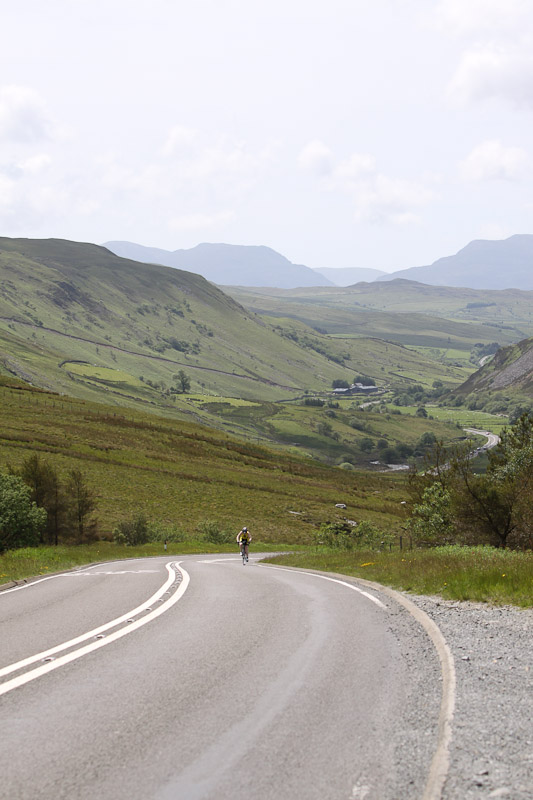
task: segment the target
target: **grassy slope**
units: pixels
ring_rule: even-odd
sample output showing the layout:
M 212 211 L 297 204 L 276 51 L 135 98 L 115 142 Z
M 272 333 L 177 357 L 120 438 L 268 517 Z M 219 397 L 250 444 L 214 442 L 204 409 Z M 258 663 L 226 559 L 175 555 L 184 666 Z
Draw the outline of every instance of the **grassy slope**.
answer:
M 518 396 L 533 398 L 533 337 L 499 350 L 491 361 L 475 373 L 462 385 L 454 393 L 465 395 L 472 393 L 487 392 L 496 393 L 500 391 L 510 396 Z
M 0 385 L 0 405 L 2 412 L 0 431 L 0 467 L 19 464 L 31 454 L 36 452 L 52 462 L 63 476 L 69 468 L 81 468 L 100 499 L 98 514 L 102 533 L 109 535 L 118 521 L 140 510 L 163 524 L 177 524 L 190 534 L 200 522 L 211 519 L 233 531 L 248 523 L 258 540 L 269 542 L 309 542 L 312 529 L 323 521 L 339 519 L 346 515 L 353 519 L 370 519 L 387 528 L 394 527 L 401 522 L 402 480 L 394 476 L 374 476 L 344 471 L 233 439 L 219 432 L 187 422 L 166 419 L 131 411 L 125 414 L 115 408 L 30 389 L 19 382 L 8 381 L 8 385 Z M 347 503 L 346 511 L 335 509 L 337 502 Z

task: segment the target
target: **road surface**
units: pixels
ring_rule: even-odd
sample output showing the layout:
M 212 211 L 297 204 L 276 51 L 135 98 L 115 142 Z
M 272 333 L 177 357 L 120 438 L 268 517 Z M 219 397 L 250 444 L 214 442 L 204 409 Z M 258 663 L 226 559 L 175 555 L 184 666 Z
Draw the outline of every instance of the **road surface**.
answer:
M 438 721 L 441 699 L 441 672 L 435 649 L 418 623 L 388 596 L 349 581 L 335 581 L 319 575 L 250 563 L 244 567 L 237 555 L 134 560 L 97 565 L 0 592 L 0 798 L 148 800 L 246 799 L 395 800 L 422 798 L 438 740 Z

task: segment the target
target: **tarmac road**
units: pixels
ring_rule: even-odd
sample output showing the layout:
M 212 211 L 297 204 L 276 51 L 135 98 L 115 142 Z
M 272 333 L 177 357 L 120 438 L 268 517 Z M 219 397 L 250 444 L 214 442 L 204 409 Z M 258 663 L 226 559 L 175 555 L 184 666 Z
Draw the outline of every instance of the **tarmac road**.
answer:
M 354 582 L 335 581 L 318 575 L 250 563 L 244 567 L 238 557 L 181 556 L 179 568 L 171 558 L 106 563 L 0 592 L 0 798 L 156 800 L 246 800 L 319 800 L 397 800 L 430 797 L 423 792 L 437 744 L 441 689 L 440 663 L 433 646 L 421 626 L 390 597 Z

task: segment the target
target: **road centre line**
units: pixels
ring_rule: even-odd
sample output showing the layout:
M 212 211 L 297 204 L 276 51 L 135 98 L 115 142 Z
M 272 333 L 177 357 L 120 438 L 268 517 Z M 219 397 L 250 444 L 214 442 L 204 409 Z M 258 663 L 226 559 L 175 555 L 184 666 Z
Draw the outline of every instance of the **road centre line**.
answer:
M 75 638 L 47 650 L 0 669 L 0 677 L 4 676 L 77 645 L 127 621 L 137 614 L 142 612 L 161 599 L 174 582 L 177 576 L 176 570 L 182 574 L 182 580 L 176 592 L 164 603 L 141 619 L 136 620 L 125 627 L 97 641 L 76 650 L 0 685 L 0 696 L 48 672 L 110 643 L 135 630 L 164 613 L 182 597 L 188 586 L 190 577 L 184 568 L 180 566 L 182 562 L 170 562 L 165 565 L 169 574 L 167 579 L 157 592 L 141 605 L 134 609 L 109 622 Z

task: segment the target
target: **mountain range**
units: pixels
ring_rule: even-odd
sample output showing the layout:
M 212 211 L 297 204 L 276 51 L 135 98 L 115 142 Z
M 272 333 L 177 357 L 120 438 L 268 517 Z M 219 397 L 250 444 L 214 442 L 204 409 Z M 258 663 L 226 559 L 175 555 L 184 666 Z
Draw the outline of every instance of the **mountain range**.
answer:
M 398 279 L 402 278 L 430 285 L 465 287 L 476 289 L 505 289 L 512 288 L 526 290 L 533 290 L 533 234 L 516 234 L 504 240 L 474 240 L 454 255 L 441 258 L 430 265 L 401 270 L 378 278 L 381 281 Z
M 284 288 L 293 288 L 299 286 L 321 286 L 334 285 L 332 281 L 308 267 L 292 263 L 282 255 L 269 247 L 202 243 L 191 249 L 181 249 L 173 251 L 144 246 L 126 241 L 109 241 L 103 245 L 119 256 L 139 262 L 159 264 L 198 273 L 208 280 L 219 285 L 252 286 L 268 286 Z

